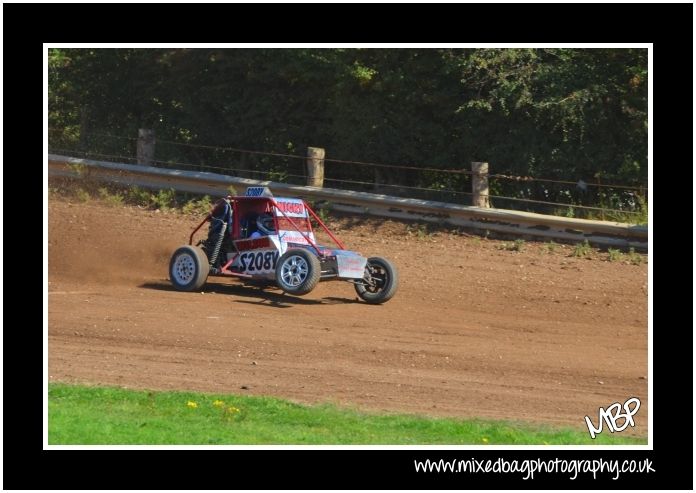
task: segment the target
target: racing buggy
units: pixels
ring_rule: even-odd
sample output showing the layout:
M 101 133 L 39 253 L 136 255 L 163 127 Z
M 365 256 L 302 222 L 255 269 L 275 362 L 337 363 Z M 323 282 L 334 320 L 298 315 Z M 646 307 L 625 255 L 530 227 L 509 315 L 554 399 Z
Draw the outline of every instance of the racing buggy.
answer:
M 177 249 L 171 258 L 169 269 L 170 280 L 176 289 L 182 291 L 196 291 L 202 287 L 209 276 L 230 276 L 247 280 L 274 283 L 287 294 L 304 295 L 312 291 L 320 280 L 342 280 L 352 283 L 358 296 L 367 303 L 378 304 L 388 301 L 395 295 L 398 287 L 398 273 L 392 262 L 380 257 L 366 258 L 356 252 L 347 250 L 303 199 L 274 197 L 267 187 L 249 187 L 244 196 L 228 196 L 217 201 L 210 212 L 189 236 L 189 244 Z M 311 221 L 312 217 L 338 248 L 317 245 Z M 209 221 L 207 238 L 193 245 L 194 235 Z

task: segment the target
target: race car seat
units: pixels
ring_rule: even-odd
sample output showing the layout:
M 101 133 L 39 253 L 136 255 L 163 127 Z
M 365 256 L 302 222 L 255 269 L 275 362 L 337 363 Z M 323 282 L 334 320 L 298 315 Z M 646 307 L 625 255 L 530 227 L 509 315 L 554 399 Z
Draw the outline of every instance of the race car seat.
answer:
M 242 218 L 240 222 L 240 238 L 243 239 L 249 238 L 253 232 L 257 231 L 257 223 L 258 213 L 249 213 Z

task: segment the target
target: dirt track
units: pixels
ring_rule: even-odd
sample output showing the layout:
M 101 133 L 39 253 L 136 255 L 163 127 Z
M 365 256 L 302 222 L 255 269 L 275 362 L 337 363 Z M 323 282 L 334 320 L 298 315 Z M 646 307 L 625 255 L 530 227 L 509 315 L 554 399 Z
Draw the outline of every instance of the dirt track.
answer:
M 541 244 L 527 243 L 523 252 L 501 250 L 502 242 L 440 232 L 432 235 L 408 233 L 404 224 L 382 220 L 332 221 L 347 246 L 367 255 L 382 255 L 393 259 L 401 271 L 401 289 L 394 299 L 381 307 L 358 302 L 352 285 L 328 281 L 303 298 L 286 297 L 278 290 L 244 286 L 233 280 L 211 278 L 203 293 L 182 293 L 170 290 L 167 271 L 170 253 L 183 242 L 199 219 L 132 208 L 109 208 L 94 202 L 79 205 L 52 196 L 49 202 L 49 380 L 154 389 L 181 389 L 277 396 L 301 402 L 331 402 L 365 409 L 465 417 L 503 418 L 568 425 L 586 430 L 582 416 L 589 414 L 596 423 L 598 409 L 636 395 L 642 402 L 632 434 L 647 435 L 647 266 L 604 262 L 596 252 L 593 260 L 572 258 L 567 245 L 550 254 Z

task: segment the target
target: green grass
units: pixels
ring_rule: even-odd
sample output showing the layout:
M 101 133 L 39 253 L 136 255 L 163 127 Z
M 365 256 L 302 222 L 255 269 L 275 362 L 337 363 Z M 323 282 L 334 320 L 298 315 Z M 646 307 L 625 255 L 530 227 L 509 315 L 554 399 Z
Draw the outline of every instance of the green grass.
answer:
M 586 258 L 592 253 L 592 249 L 587 239 L 582 242 L 576 245 L 572 254 L 575 257 L 582 258 Z
M 109 387 L 93 387 L 51 383 L 49 387 L 49 444 L 56 444 L 321 444 L 479 444 L 645 444 L 646 440 L 606 433 L 591 441 L 586 431 L 537 426 L 521 423 L 473 420 L 440 419 L 416 416 L 368 414 L 329 405 L 305 406 L 274 398 L 183 392 L 134 391 Z
M 548 253 L 552 253 L 556 251 L 556 250 L 559 245 L 553 241 L 544 244 Z
M 49 193 L 74 198 L 81 202 L 88 202 L 93 198 L 98 199 L 106 205 L 114 207 L 126 205 L 134 205 L 151 209 L 165 211 L 175 209 L 185 214 L 204 216 L 209 212 L 212 205 L 211 197 L 207 195 L 203 196 L 184 193 L 177 193 L 172 189 L 146 190 L 136 186 L 125 187 L 120 185 L 110 184 L 102 187 L 96 182 L 88 180 L 62 179 L 52 179 L 56 186 L 49 187 Z
M 642 264 L 644 260 L 642 256 L 640 254 L 636 253 L 634 248 L 632 247 L 631 246 L 627 255 L 630 263 L 634 265 L 638 265 Z
M 429 232 L 427 225 L 423 224 L 415 224 L 411 225 L 407 225 L 406 230 L 407 234 L 411 237 L 415 237 L 420 240 L 432 239 L 432 233 Z
M 108 205 L 112 207 L 118 207 L 124 205 L 123 195 L 117 192 L 115 193 L 110 192 L 106 187 L 103 187 L 98 189 L 99 196 L 102 201 Z
M 525 242 L 523 239 L 516 239 L 514 242 L 504 243 L 499 246 L 499 249 L 510 251 L 514 251 L 521 252 L 524 250 Z
M 608 251 L 608 259 L 610 262 L 621 261 L 621 260 L 623 256 L 620 250 L 611 248 L 608 248 L 607 253 Z
M 211 210 L 212 206 L 212 202 L 210 196 L 206 195 L 199 200 L 192 199 L 183 205 L 181 209 L 182 213 L 186 214 L 190 214 L 199 216 L 203 216 L 207 214 Z
M 81 202 L 87 202 L 91 199 L 89 192 L 83 189 L 79 188 L 75 190 L 75 197 Z
M 551 215 L 573 218 L 578 218 L 591 220 L 608 221 L 644 226 L 648 226 L 648 205 L 644 198 L 635 194 L 636 206 L 630 211 L 613 210 L 614 205 L 602 203 L 601 202 L 594 205 L 608 209 L 600 211 L 573 208 L 573 204 L 560 208 L 555 209 Z

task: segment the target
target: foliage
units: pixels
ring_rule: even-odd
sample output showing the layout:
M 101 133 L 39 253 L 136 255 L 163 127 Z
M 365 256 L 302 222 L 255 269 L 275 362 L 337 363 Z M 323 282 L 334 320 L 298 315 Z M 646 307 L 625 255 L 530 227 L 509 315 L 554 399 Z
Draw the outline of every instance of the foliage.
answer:
M 101 200 L 108 205 L 115 207 L 123 205 L 124 199 L 123 195 L 119 192 L 112 193 L 110 190 L 105 187 L 98 188 L 98 193 Z
M 75 176 L 76 178 L 80 179 L 86 177 L 88 172 L 87 166 L 81 163 L 68 163 L 68 167 Z
M 526 49 L 474 48 L 400 49 L 299 49 L 53 48 L 49 50 L 49 142 L 52 149 L 76 149 L 101 156 L 133 156 L 138 127 L 156 130 L 158 165 L 175 167 L 177 163 L 198 163 L 206 169 L 229 169 L 232 175 L 294 182 L 305 174 L 303 160 L 241 153 L 234 149 L 258 150 L 300 155 L 307 146 L 325 147 L 329 158 L 435 168 L 468 169 L 470 161 L 488 161 L 496 174 L 538 176 L 584 183 L 619 183 L 641 186 L 647 183 L 647 48 L 542 48 Z M 327 163 L 327 178 L 364 182 L 344 185 L 369 190 L 378 181 L 391 193 L 416 195 L 422 193 L 402 186 L 464 191 L 470 187 L 468 176 Z M 499 195 L 581 205 L 603 204 L 623 210 L 639 210 L 633 198 L 614 190 L 533 182 L 526 184 L 492 179 L 491 189 Z M 449 200 L 465 200 L 464 195 L 439 194 Z M 582 209 L 566 208 L 563 213 L 577 215 Z
M 182 206 L 182 212 L 186 214 L 200 215 L 209 213 L 212 206 L 212 202 L 210 196 L 206 195 L 200 199 L 192 199 Z
M 588 241 L 589 240 L 584 240 L 583 242 L 576 245 L 573 251 L 572 255 L 575 257 L 583 258 L 587 257 L 591 254 L 592 250 Z
M 326 201 L 318 201 L 310 204 L 310 206 L 321 221 L 325 224 L 327 224 L 330 218 L 329 212 L 331 207 L 331 203 Z
M 553 253 L 555 252 L 557 247 L 559 245 L 552 240 L 549 242 L 544 244 L 546 248 L 548 253 Z
M 78 201 L 83 202 L 87 202 L 89 201 L 91 197 L 89 193 L 89 192 L 82 188 L 77 188 L 75 191 L 75 196 Z
M 631 247 L 627 255 L 630 263 L 635 265 L 639 265 L 643 263 L 644 261 L 644 257 L 636 252 L 635 253 L 635 248 Z
M 511 251 L 514 251 L 521 252 L 524 250 L 525 242 L 523 239 L 516 239 L 514 242 L 506 243 L 501 244 L 500 249 Z
M 431 239 L 432 235 L 428 229 L 428 225 L 420 223 L 416 223 L 414 224 L 410 224 L 406 226 L 406 231 L 408 235 L 412 237 L 415 236 L 418 240 L 422 240 Z
M 132 204 L 156 209 L 167 210 L 177 205 L 176 194 L 173 189 L 160 189 L 155 193 L 135 186 L 128 188 L 125 192 L 125 197 L 128 202 Z
M 150 199 L 152 204 L 155 208 L 163 210 L 167 210 L 172 207 L 176 206 L 176 202 L 175 191 L 172 189 L 160 189 L 156 194 L 152 194 Z
M 608 260 L 611 262 L 619 261 L 621 260 L 623 256 L 620 250 L 618 249 L 608 248 L 607 253 L 608 251 Z
M 636 194 L 634 196 L 632 211 L 624 213 L 622 212 L 609 212 L 601 216 L 599 219 L 645 226 L 649 225 L 648 224 L 649 213 L 647 201 L 641 196 Z
M 147 207 L 151 205 L 151 196 L 150 192 L 139 187 L 134 186 L 126 190 L 126 197 L 129 203 L 136 205 Z

